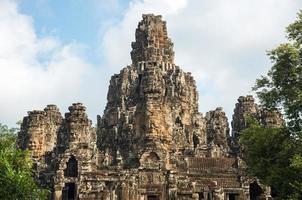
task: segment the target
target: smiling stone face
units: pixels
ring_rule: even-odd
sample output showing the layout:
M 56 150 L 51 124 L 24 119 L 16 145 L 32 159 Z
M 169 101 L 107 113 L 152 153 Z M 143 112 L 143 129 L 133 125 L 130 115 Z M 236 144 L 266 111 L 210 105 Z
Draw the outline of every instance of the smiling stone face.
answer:
M 33 158 L 38 160 L 48 152 L 52 152 L 56 144 L 57 137 L 62 121 L 62 117 L 58 109 L 55 105 L 49 105 L 42 111 L 37 110 L 28 112 L 28 116 L 24 117 L 19 135 L 18 136 L 18 140 L 17 144 L 20 148 L 25 149 L 29 149 Z
M 45 143 L 43 139 L 43 137 L 31 137 L 29 141 L 28 148 L 31 152 L 33 158 L 37 158 L 41 157 L 44 153 L 45 149 Z

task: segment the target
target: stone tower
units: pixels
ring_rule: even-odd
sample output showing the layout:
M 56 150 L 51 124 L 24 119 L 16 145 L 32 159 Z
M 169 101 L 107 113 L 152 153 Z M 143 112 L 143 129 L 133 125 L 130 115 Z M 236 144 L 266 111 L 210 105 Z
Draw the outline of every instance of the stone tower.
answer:
M 18 146 L 23 149 L 29 149 L 35 164 L 34 169 L 36 179 L 43 186 L 51 187 L 51 194 L 49 199 L 62 200 L 193 200 L 240 200 L 257 199 L 266 200 L 270 199 L 269 187 L 262 185 L 257 178 L 247 176 L 245 169 L 242 164 L 238 139 L 242 130 L 247 127 L 247 115 L 253 117 L 265 126 L 282 126 L 283 122 L 282 117 L 277 110 L 264 110 L 257 107 L 252 96 L 240 97 L 234 111 L 232 126 L 232 135 L 230 135 L 229 122 L 222 108 L 218 108 L 208 112 L 203 116 L 198 110 L 198 95 L 195 81 L 189 72 L 185 72 L 178 66 L 174 62 L 173 44 L 168 36 L 166 25 L 161 16 L 150 14 L 143 16 L 137 27 L 131 53 L 132 63 L 111 77 L 104 114 L 97 117 L 97 127 L 94 128 L 85 111 L 85 107 L 80 103 L 72 104 L 63 119 L 56 105 L 48 105 L 43 111 L 32 111 L 24 118 L 18 138 Z
M 113 75 L 111 79 L 107 98 L 108 102 L 103 117 L 98 119 L 98 144 L 101 149 L 110 153 L 113 158 L 112 162 L 116 163 L 116 152 L 120 151 L 123 161 L 130 165 L 137 166 L 136 160 L 146 152 L 151 151 L 156 151 L 161 161 L 165 161 L 171 152 L 185 151 L 193 153 L 200 147 L 206 144 L 205 127 L 205 121 L 202 116 L 198 111 L 198 96 L 195 82 L 190 73 L 186 73 L 174 64 L 174 55 L 172 41 L 167 37 L 166 23 L 161 20 L 161 16 L 149 15 L 143 15 L 143 19 L 139 24 L 136 30 L 136 41 L 132 43 L 133 49 L 131 53 L 132 65 L 121 70 L 120 74 Z

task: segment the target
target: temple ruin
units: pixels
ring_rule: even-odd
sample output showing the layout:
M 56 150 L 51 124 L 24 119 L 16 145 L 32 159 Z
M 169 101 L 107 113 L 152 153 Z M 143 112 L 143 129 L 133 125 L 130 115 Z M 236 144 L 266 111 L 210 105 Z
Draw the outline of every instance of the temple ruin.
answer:
M 204 115 L 198 111 L 198 95 L 195 81 L 190 72 L 185 72 L 178 66 L 174 62 L 173 44 L 167 34 L 166 22 L 159 16 L 147 13 L 139 23 L 135 33 L 135 40 L 132 44 L 131 58 L 132 63 L 111 77 L 107 99 L 107 104 L 103 115 L 97 117 L 97 126 L 93 127 L 85 111 L 85 107 L 80 103 L 74 103 L 69 108 L 69 112 L 63 117 L 55 105 L 49 105 L 42 111 L 31 111 L 23 120 L 18 138 L 18 148 L 29 149 L 34 163 L 34 175 L 41 186 L 49 188 L 51 192 L 49 199 L 60 200 L 250 200 L 266 200 L 271 199 L 270 188 L 261 184 L 256 177 L 247 176 L 246 167 L 241 156 L 238 140 L 240 133 L 247 125 L 247 115 L 254 116 L 263 126 L 281 126 L 283 122 L 282 117 L 277 110 L 263 110 L 256 105 L 252 96 L 239 97 L 238 102 L 235 106 L 230 134 L 229 122 L 222 108 L 218 108 L 208 112 Z

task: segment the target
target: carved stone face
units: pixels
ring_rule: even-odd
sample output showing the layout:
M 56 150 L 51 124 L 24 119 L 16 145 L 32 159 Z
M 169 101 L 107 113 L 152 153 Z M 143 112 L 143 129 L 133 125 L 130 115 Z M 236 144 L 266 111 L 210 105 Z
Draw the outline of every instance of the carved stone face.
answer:
M 29 142 L 28 147 L 29 150 L 35 150 L 37 148 L 38 144 L 37 143 L 37 139 L 36 141 L 33 137 Z
M 42 138 L 32 137 L 29 142 L 28 149 L 30 150 L 33 157 L 40 157 L 38 156 L 42 155 L 41 142 L 43 142 L 39 140 Z

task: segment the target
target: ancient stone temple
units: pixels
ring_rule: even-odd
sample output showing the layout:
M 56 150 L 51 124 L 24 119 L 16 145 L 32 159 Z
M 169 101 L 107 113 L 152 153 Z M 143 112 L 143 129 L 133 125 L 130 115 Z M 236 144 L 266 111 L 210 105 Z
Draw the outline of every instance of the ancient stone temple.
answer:
M 245 171 L 246 167 L 241 157 L 238 139 L 240 133 L 247 125 L 247 116 L 252 116 L 265 126 L 281 126 L 283 122 L 282 117 L 277 110 L 264 110 L 257 107 L 252 96 L 240 97 L 234 111 L 231 135 L 228 120 L 222 108 L 218 108 L 203 115 L 198 110 L 198 95 L 195 82 L 190 73 L 184 71 L 174 63 L 173 44 L 167 35 L 166 22 L 159 16 L 149 14 L 144 15 L 136 30 L 131 53 L 132 63 L 113 76 L 110 81 L 106 107 L 103 115 L 97 117 L 97 127 L 93 127 L 85 111 L 85 107 L 80 103 L 74 103 L 69 107 L 69 111 L 63 118 L 56 105 L 49 105 L 42 111 L 34 111 L 28 112 L 28 116 L 24 117 L 18 139 L 18 146 L 23 149 L 29 149 L 35 164 L 33 168 L 37 182 L 52 191 L 48 199 L 63 200 L 244 200 L 266 200 L 271 198 L 269 188 L 261 184 L 256 177 L 248 177 Z

